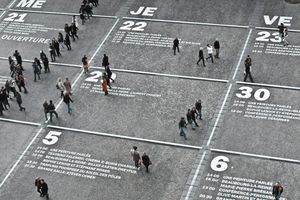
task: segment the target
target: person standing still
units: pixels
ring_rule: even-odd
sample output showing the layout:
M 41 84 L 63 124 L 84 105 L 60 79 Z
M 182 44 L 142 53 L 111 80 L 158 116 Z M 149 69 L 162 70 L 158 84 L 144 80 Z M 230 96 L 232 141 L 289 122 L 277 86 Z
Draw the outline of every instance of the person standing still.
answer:
M 176 37 L 173 42 L 173 45 L 174 55 L 176 55 L 176 48 L 179 54 L 180 51 L 179 50 L 179 41 L 177 37 Z
M 215 58 L 219 58 L 219 56 L 220 44 L 218 39 L 217 37 L 214 43 L 214 48 L 216 52 L 215 57 Z
M 187 132 L 187 124 L 184 117 L 181 117 L 179 124 L 180 136 L 182 136 L 186 139 L 184 140 L 187 140 L 187 136 L 186 138 Z
M 244 78 L 244 82 L 246 82 L 248 75 L 249 77 L 251 82 L 254 82 L 252 77 L 251 72 L 252 58 L 251 60 L 250 56 L 249 54 L 244 62 L 245 66 L 245 70 L 244 74 L 245 74 Z
M 39 81 L 40 79 L 40 68 L 37 63 L 37 59 L 35 58 L 33 63 L 32 64 L 34 75 L 34 82 L 36 82 L 36 76 L 38 76 Z
M 133 149 L 131 151 L 131 155 L 135 164 L 135 166 L 139 171 L 140 167 L 140 158 L 141 160 L 139 152 L 137 151 L 137 147 L 135 146 L 133 146 Z
M 89 68 L 88 63 L 88 59 L 86 55 L 84 55 L 82 59 L 82 64 L 84 71 L 85 75 L 87 73 Z
M 207 48 L 208 58 L 207 56 L 206 61 L 209 59 L 211 59 L 212 63 L 214 63 L 213 58 L 213 47 L 209 44 L 207 44 Z
M 200 47 L 199 52 L 199 58 L 197 62 L 197 65 L 199 65 L 199 62 L 202 60 L 204 68 L 206 65 L 205 66 L 204 56 L 203 49 L 204 48 Z
M 153 164 L 152 163 L 150 160 L 149 156 L 144 152 L 142 156 L 142 162 L 146 169 L 146 172 L 149 173 L 149 165 Z
M 276 182 L 273 186 L 272 195 L 276 198 L 273 200 L 279 200 L 283 191 L 283 187 L 280 182 Z

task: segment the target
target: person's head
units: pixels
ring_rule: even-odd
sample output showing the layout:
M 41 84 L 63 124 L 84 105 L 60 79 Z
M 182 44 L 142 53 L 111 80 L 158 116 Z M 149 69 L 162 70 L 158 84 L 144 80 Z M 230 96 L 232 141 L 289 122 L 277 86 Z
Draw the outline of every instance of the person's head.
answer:
M 143 154 L 144 156 L 147 155 L 144 151 Z
M 201 99 L 200 99 L 197 101 L 201 103 Z
M 250 58 L 250 55 L 247 55 L 247 58 Z
M 106 54 L 104 54 L 104 57 L 106 57 Z
M 218 38 L 214 39 L 217 41 L 218 41 Z
M 50 100 L 49 103 L 52 104 L 53 104 L 52 100 Z
M 66 77 L 66 81 L 69 81 L 68 77 Z
M 200 50 L 203 50 L 203 47 L 200 47 Z
M 208 47 L 211 45 L 207 44 L 207 48 Z
M 185 120 L 185 118 L 183 117 L 181 117 L 181 120 Z
M 66 91 L 64 91 L 63 94 L 65 96 L 67 96 L 69 93 Z
M 281 22 L 281 26 L 284 26 L 283 22 L 282 24 Z
M 135 146 L 132 147 L 134 148 L 132 149 L 137 150 L 137 147 Z

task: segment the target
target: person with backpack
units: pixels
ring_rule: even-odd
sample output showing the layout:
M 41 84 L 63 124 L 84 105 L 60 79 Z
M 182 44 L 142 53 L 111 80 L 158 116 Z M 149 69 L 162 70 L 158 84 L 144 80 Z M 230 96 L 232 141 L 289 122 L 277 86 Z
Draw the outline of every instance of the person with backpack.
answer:
M 36 82 L 36 76 L 38 76 L 39 81 L 40 79 L 40 67 L 38 65 L 37 60 L 39 59 L 35 58 L 33 63 L 32 64 L 34 75 L 34 82 Z
M 279 200 L 283 191 L 283 187 L 280 182 L 276 182 L 273 186 L 272 195 L 276 198 L 273 200 Z

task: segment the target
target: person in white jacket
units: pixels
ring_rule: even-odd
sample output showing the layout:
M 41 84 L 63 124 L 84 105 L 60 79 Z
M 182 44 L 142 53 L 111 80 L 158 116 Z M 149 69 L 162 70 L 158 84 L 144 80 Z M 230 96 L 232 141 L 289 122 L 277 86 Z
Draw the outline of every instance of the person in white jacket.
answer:
M 209 44 L 207 44 L 207 51 L 209 56 L 206 58 L 206 62 L 208 59 L 211 59 L 212 63 L 214 63 L 213 58 L 213 47 Z

